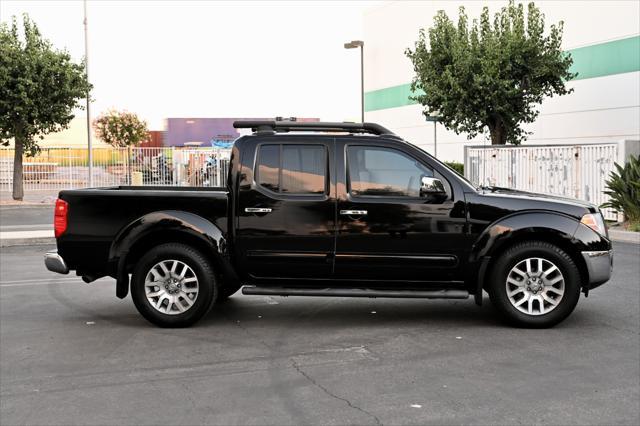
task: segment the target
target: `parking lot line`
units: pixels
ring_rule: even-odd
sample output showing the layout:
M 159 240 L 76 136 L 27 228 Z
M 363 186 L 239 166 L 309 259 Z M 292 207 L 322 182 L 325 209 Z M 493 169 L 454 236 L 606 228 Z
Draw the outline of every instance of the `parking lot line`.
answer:
M 48 285 L 70 283 L 83 283 L 79 277 L 70 277 L 66 278 L 44 279 L 19 280 L 7 281 L 0 282 L 0 287 L 10 287 L 27 286 Z

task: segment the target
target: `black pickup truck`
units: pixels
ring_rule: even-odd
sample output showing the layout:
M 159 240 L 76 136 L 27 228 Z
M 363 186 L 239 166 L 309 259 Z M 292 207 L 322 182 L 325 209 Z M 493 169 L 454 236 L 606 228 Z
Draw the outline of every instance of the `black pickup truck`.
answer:
M 137 310 L 152 323 L 167 327 L 189 326 L 241 288 L 244 295 L 329 296 L 466 299 L 472 294 L 479 305 L 485 290 L 498 311 L 512 324 L 528 327 L 549 327 L 561 321 L 572 312 L 581 294 L 609 280 L 612 269 L 611 243 L 599 208 L 584 202 L 499 188 L 478 188 L 438 160 L 379 125 L 371 123 L 303 123 L 292 121 L 234 122 L 235 128 L 253 128 L 253 134 L 237 138 L 232 149 L 226 188 L 169 187 L 115 187 L 61 191 L 55 207 L 54 224 L 58 250 L 44 255 L 47 269 L 65 274 L 74 269 L 87 283 L 106 275 L 116 279 L 116 296 L 123 299 L 130 291 Z

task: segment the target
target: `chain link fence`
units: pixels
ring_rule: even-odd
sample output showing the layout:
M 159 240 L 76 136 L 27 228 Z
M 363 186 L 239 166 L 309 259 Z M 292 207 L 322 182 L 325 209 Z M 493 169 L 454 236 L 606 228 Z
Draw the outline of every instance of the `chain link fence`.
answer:
M 116 186 L 121 185 L 222 187 L 226 185 L 230 154 L 230 150 L 213 148 L 181 148 L 175 147 L 135 148 L 96 148 L 92 149 L 93 159 L 92 173 L 94 187 Z M 35 157 L 23 157 L 23 182 L 25 191 L 38 190 L 56 190 L 89 187 L 88 148 L 43 148 Z M 12 191 L 14 151 L 12 148 L 0 148 L 0 191 Z

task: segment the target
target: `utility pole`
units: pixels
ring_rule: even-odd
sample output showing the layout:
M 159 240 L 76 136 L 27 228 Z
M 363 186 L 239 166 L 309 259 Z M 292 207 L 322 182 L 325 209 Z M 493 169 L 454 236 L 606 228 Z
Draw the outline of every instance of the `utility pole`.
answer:
M 363 124 L 365 119 L 364 115 L 365 111 L 364 98 L 364 42 L 360 40 L 354 40 L 344 44 L 344 48 L 347 49 L 360 48 L 360 59 L 361 65 L 360 69 L 361 73 L 361 121 Z
M 435 120 L 434 122 L 433 120 L 434 128 L 434 157 L 438 158 L 437 157 L 437 120 Z
M 89 183 L 89 187 L 93 187 L 93 164 L 92 141 L 91 123 L 90 104 L 90 91 L 87 90 L 86 100 L 87 126 L 88 148 L 88 165 Z M 85 52 L 85 69 L 87 82 L 89 80 L 89 76 L 88 31 L 87 8 L 87 0 L 83 0 L 84 12 L 84 30 Z
M 360 54 L 361 64 L 361 122 L 364 123 L 365 121 L 365 115 L 364 92 L 364 43 L 360 43 L 360 50 L 361 56 Z
M 434 126 L 434 157 L 438 158 L 437 157 L 437 123 L 440 119 L 440 115 L 438 111 L 432 111 L 426 118 L 427 123 L 428 121 L 433 122 Z

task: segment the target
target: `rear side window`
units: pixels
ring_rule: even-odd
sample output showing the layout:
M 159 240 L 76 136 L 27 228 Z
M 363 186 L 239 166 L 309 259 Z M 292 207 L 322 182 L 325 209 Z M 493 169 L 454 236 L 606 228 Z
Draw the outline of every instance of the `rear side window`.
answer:
M 261 145 L 259 149 L 256 171 L 256 182 L 261 186 L 271 191 L 286 194 L 309 195 L 326 193 L 326 177 L 327 165 L 326 150 L 323 145 L 287 145 Z
M 280 150 L 280 145 L 262 145 L 260 148 L 258 157 L 257 178 L 257 182 L 263 187 L 275 192 L 279 192 Z

